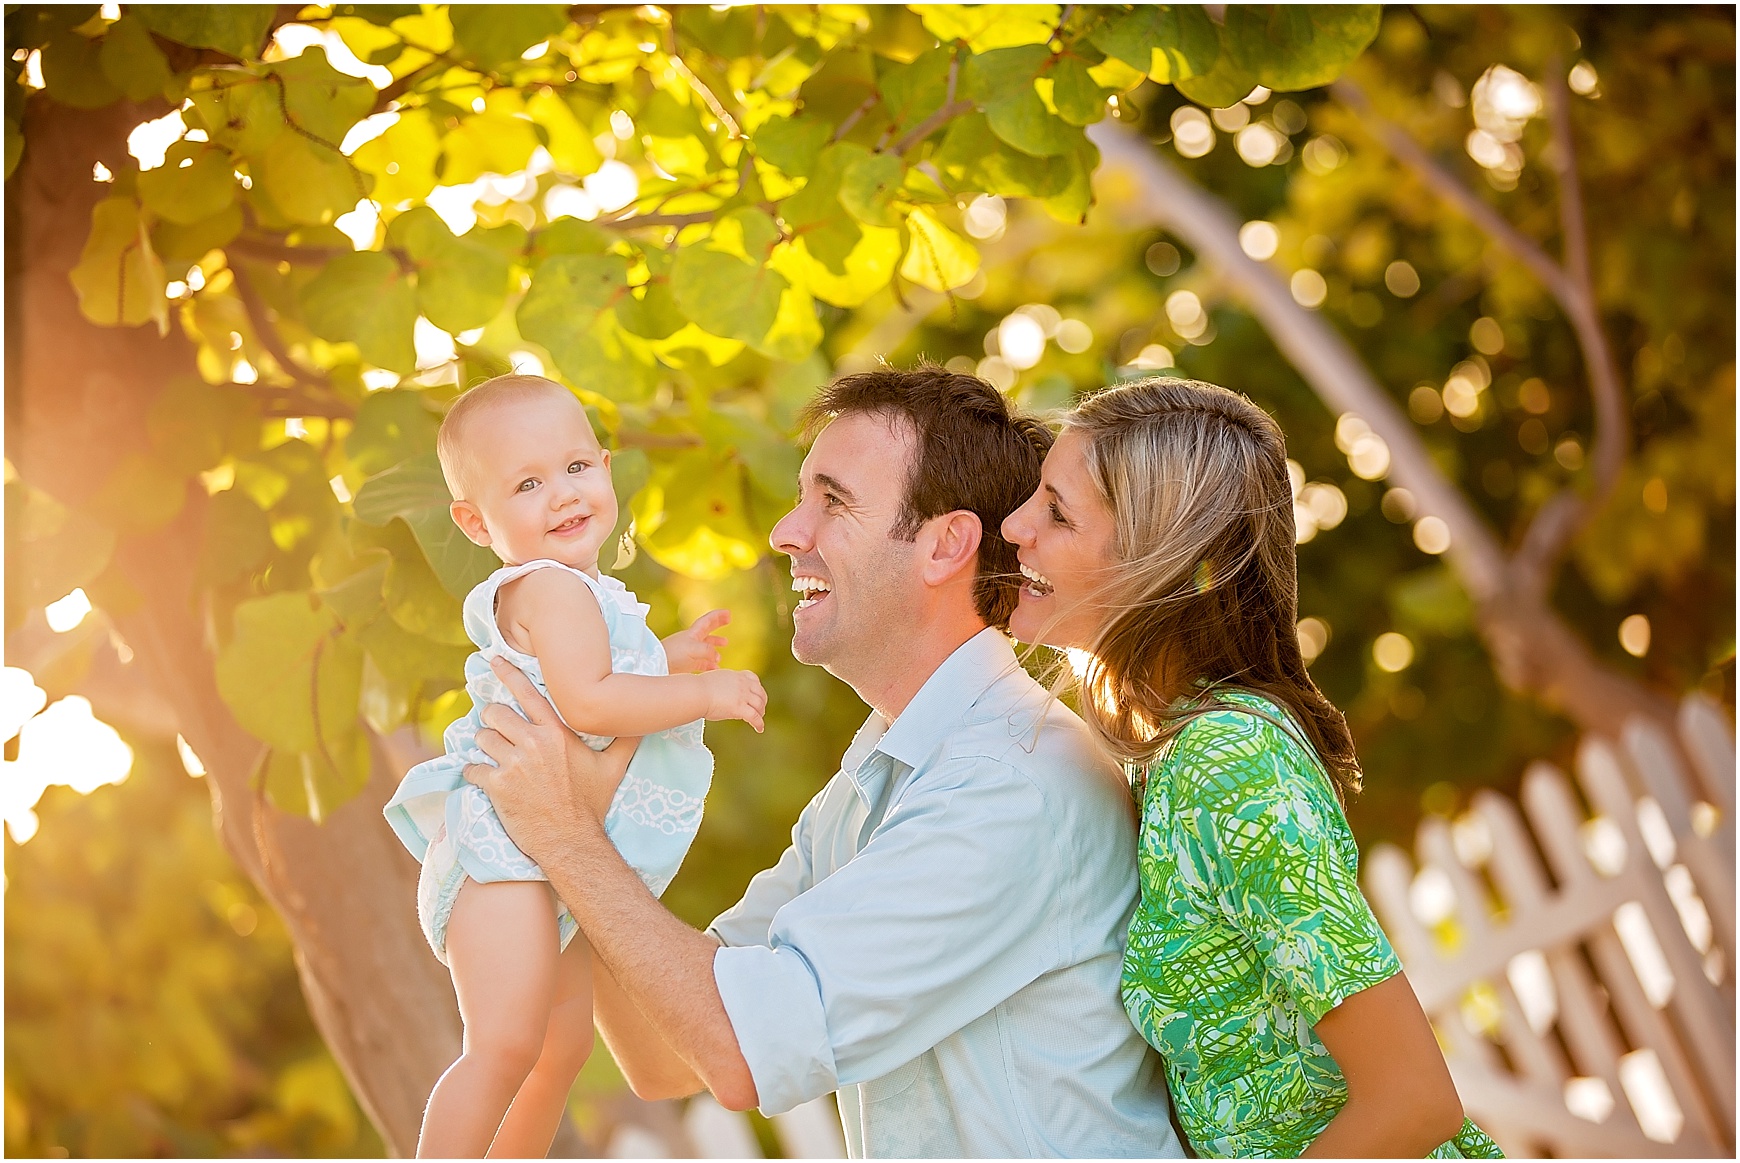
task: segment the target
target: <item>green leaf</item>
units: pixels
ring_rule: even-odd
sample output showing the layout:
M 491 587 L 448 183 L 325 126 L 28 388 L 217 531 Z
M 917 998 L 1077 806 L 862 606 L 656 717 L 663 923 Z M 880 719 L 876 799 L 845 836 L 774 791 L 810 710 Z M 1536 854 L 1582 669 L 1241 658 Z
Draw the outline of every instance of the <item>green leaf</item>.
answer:
M 678 307 L 667 280 L 648 283 L 639 296 L 628 294 L 616 301 L 615 311 L 619 324 L 628 333 L 651 340 L 663 339 L 673 334 L 688 322 Z
M 457 239 L 440 216 L 427 206 L 418 206 L 394 219 L 387 230 L 388 245 L 404 248 L 418 267 L 418 302 L 424 315 L 435 325 L 453 334 L 487 324 L 504 306 L 510 289 L 511 264 L 503 249 L 493 245 L 480 230 Z
M 985 106 L 1018 96 L 1032 88 L 1032 83 L 1050 57 L 1050 52 L 1042 43 L 991 50 L 968 58 L 961 74 L 961 96 Z
M 485 173 L 509 174 L 524 169 L 533 152 L 540 144 L 533 121 L 521 116 L 525 109 L 517 90 L 498 89 L 490 92 L 484 112 L 465 118 L 442 138 L 445 165 L 441 180 L 448 185 L 472 181 Z
M 259 74 L 234 70 L 195 73 L 189 97 L 193 103 L 192 116 L 183 115 L 191 126 L 204 129 L 212 141 L 245 158 L 257 158 L 285 129 L 280 86 Z
M 121 97 L 121 90 L 107 76 L 101 66 L 99 45 L 70 29 L 55 35 L 41 50 L 42 76 L 49 94 L 62 104 L 81 109 L 93 109 L 109 105 Z
M 948 77 L 955 53 L 951 46 L 942 45 L 923 53 L 909 64 L 892 66 L 884 70 L 880 80 L 883 99 L 894 122 L 905 128 L 916 126 L 941 108 L 947 99 Z
M 173 76 L 166 59 L 151 37 L 145 23 L 130 12 L 110 25 L 99 47 L 99 62 L 104 75 L 130 100 L 137 103 L 161 95 Z
M 366 251 L 334 256 L 301 291 L 301 300 L 305 322 L 318 336 L 336 342 L 355 341 L 363 358 L 372 364 L 408 375 L 415 371 L 416 355 L 412 340 L 417 308 L 415 291 L 392 255 Z
M 1090 142 L 1084 140 L 1073 153 L 1056 160 L 1064 170 L 1067 180 L 1063 188 L 1043 199 L 1044 208 L 1055 219 L 1066 224 L 1082 224 L 1094 200 L 1092 176 L 1098 167 L 1100 155 L 1096 147 Z
M 328 740 L 322 751 L 301 753 L 269 750 L 259 775 L 260 785 L 268 801 L 279 811 L 306 816 L 318 824 L 364 789 L 369 775 L 369 751 L 367 738 L 361 731 L 353 730 Z
M 914 209 L 907 219 L 910 236 L 910 244 L 900 274 L 910 281 L 935 291 L 943 292 L 964 285 L 979 269 L 979 256 L 971 244 L 936 220 L 926 208 Z
M 1375 38 L 1382 18 L 1380 5 L 1277 5 L 1269 6 L 1228 6 L 1228 32 L 1244 41 L 1247 58 L 1255 62 L 1259 83 L 1275 91 L 1296 91 L 1326 85 L 1338 78 Z
M 221 5 L 150 4 L 129 6 L 129 13 L 137 17 L 153 32 L 190 47 L 216 49 L 238 59 L 256 59 L 261 51 L 276 8 L 270 5 L 225 4 Z
M 604 231 L 588 222 L 573 218 L 562 218 L 539 230 L 533 242 L 533 258 L 540 262 L 552 255 L 565 254 L 602 254 L 614 244 L 614 239 Z
M 109 326 L 120 325 L 135 326 L 155 318 L 166 324 L 165 275 L 142 224 L 139 205 L 131 198 L 115 194 L 99 202 L 92 210 L 92 224 L 78 264 L 69 275 L 79 298 L 81 311 L 91 322 Z
M 429 409 L 424 394 L 420 391 L 395 389 L 370 393 L 362 402 L 357 412 L 352 430 L 345 439 L 345 453 L 355 468 L 366 476 L 373 476 L 433 449 L 439 420 Z
M 167 221 L 184 226 L 191 226 L 219 214 L 234 205 L 238 189 L 234 176 L 232 159 L 227 150 L 204 143 L 183 140 L 175 143 L 167 151 L 163 165 L 140 174 L 138 180 L 139 197 L 145 206 Z
M 886 154 L 867 154 L 848 166 L 843 174 L 838 195 L 840 203 L 856 218 L 865 223 L 876 226 L 896 226 L 899 220 L 891 205 L 904 177 L 905 167 L 898 155 Z
M 335 148 L 291 130 L 278 134 L 256 162 L 256 185 L 270 197 L 274 206 L 291 222 L 312 225 L 330 224 L 341 214 L 349 212 L 369 191 L 367 179 Z
M 1139 5 L 1128 14 L 1098 26 L 1088 37 L 1095 47 L 1135 69 L 1150 74 L 1157 82 L 1174 84 L 1186 78 L 1206 75 L 1219 60 L 1221 39 L 1217 29 L 1197 5 Z
M 1071 125 L 1083 126 L 1097 122 L 1105 116 L 1107 99 L 1112 91 L 1100 87 L 1089 74 L 1089 65 L 1079 57 L 1067 56 L 1058 60 L 1050 75 L 1053 82 L 1052 100 L 1059 117 Z
M 211 217 L 186 226 L 163 220 L 152 226 L 151 237 L 154 248 L 165 264 L 178 264 L 182 267 L 189 266 L 199 260 L 211 250 L 225 246 L 239 235 L 243 225 L 243 217 L 240 202 L 232 201 L 227 207 Z
M 392 619 L 407 631 L 447 645 L 462 646 L 468 644 L 461 618 L 461 599 L 450 592 L 428 562 L 421 555 L 409 558 L 395 556 L 387 566 L 382 593 L 386 608 Z
M 595 254 L 558 254 L 546 260 L 538 268 L 516 315 L 521 336 L 546 348 L 566 375 L 577 382 L 591 374 L 592 365 L 602 357 L 602 348 L 596 335 L 599 313 L 627 296 L 627 260 L 619 255 Z
M 987 107 L 986 116 L 989 126 L 998 137 L 1018 150 L 1036 157 L 1055 157 L 1071 152 L 1081 140 L 1081 133 L 1048 110 L 1036 91 L 1029 85 L 1023 93 L 995 102 Z
M 221 585 L 241 578 L 265 563 L 273 549 L 267 516 L 253 500 L 238 489 L 228 489 L 213 495 L 206 508 L 204 537 L 198 567 L 198 577 L 207 585 Z
M 817 159 L 834 131 L 834 126 L 820 118 L 804 116 L 796 117 L 772 117 L 755 131 L 752 139 L 754 151 L 758 156 L 791 176 L 807 178 L 811 176 Z
M 270 746 L 291 751 L 316 751 L 354 726 L 360 677 L 360 651 L 352 641 L 348 648 L 339 645 L 340 627 L 331 610 L 311 602 L 308 594 L 298 592 L 277 594 L 243 602 L 235 609 L 233 637 L 219 652 L 214 669 L 218 690 L 241 727 Z
M 693 244 L 680 250 L 672 267 L 671 286 L 676 303 L 685 316 L 712 334 L 753 344 L 766 336 L 779 314 L 781 294 L 790 286 L 785 278 L 765 265 L 752 263 L 729 253 Z
M 453 687 L 463 685 L 465 661 L 471 651 L 471 644 L 457 645 L 442 643 L 407 630 L 391 617 L 377 618 L 362 629 L 359 636 L 367 657 L 388 689 L 371 700 L 365 669 L 364 712 L 377 731 L 390 731 L 405 721 L 412 701 L 421 695 L 426 685 Z
M 336 151 L 353 125 L 372 111 L 376 100 L 376 90 L 368 81 L 338 72 L 328 61 L 323 47 L 312 46 L 298 56 L 271 66 L 269 75 L 277 79 L 271 83 L 282 86 L 283 105 L 290 123 L 305 135 L 324 143 Z
M 1036 158 L 1006 145 L 993 134 L 984 115 L 976 112 L 963 115 L 952 124 L 933 160 L 947 174 L 968 188 L 1005 196 L 1030 197 L 1048 197 L 1059 193 L 1068 186 L 1071 174 L 1066 160 L 1060 157 Z
M 742 483 L 744 470 L 730 454 L 708 448 L 682 453 L 657 469 L 653 479 L 637 499 L 635 514 L 640 541 L 655 561 L 666 568 L 702 580 L 716 580 L 739 570 L 751 568 L 761 556 L 767 541 L 745 514 Z
M 398 518 L 405 521 L 442 586 L 455 600 L 461 599 L 501 563 L 490 550 L 471 543 L 454 524 L 449 513 L 451 499 L 435 453 L 431 450 L 365 481 L 353 498 L 353 510 L 360 521 L 381 527 Z
M 561 32 L 568 24 L 567 9 L 562 5 L 494 4 L 488 5 L 455 5 L 447 9 L 452 22 L 456 54 L 488 71 L 517 62 L 526 49 Z

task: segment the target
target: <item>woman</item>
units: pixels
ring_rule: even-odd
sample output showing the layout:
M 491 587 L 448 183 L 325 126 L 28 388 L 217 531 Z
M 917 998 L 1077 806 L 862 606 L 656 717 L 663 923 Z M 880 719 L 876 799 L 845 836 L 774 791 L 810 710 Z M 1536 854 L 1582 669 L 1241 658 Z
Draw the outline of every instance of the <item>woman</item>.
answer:
M 1466 1119 L 1434 1036 L 1389 944 L 1357 886 L 1357 852 L 1339 800 L 1359 786 L 1360 770 L 1344 718 L 1312 684 L 1297 646 L 1295 530 L 1283 437 L 1272 419 L 1238 394 L 1192 380 L 1153 379 L 1105 390 L 1066 415 L 1036 492 L 1003 526 L 1027 577 L 1011 627 L 1017 638 L 1086 652 L 1082 715 L 1103 746 L 1135 770 L 1141 795 L 1140 903 L 1131 924 L 1123 977 L 1125 1009 L 1162 1057 L 1181 1127 L 1204 1156 L 1497 1156 L 1493 1141 Z

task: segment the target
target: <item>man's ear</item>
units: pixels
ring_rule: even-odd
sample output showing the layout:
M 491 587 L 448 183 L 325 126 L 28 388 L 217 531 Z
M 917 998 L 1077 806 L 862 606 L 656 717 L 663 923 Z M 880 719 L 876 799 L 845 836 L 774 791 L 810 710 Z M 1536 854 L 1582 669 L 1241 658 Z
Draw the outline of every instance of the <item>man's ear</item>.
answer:
M 927 584 L 939 587 L 965 571 L 970 575 L 975 567 L 983 532 L 979 518 L 969 511 L 958 510 L 930 519 L 921 529 L 917 538 L 922 577 Z
M 464 500 L 454 500 L 450 506 L 450 513 L 455 523 L 473 543 L 485 547 L 491 545 L 491 537 L 480 510 L 471 502 Z

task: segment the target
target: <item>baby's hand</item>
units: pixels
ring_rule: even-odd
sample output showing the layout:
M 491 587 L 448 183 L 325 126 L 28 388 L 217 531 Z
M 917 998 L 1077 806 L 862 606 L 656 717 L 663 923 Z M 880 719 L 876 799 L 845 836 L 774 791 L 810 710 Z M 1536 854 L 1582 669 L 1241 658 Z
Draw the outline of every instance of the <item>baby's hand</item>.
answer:
M 707 709 L 704 716 L 708 720 L 742 719 L 760 733 L 764 727 L 764 714 L 767 697 L 759 679 L 753 672 L 736 670 L 714 670 L 702 676 L 709 696 Z
M 726 640 L 713 632 L 730 622 L 730 612 L 717 608 L 701 616 L 687 629 L 673 634 L 662 640 L 667 655 L 669 672 L 673 674 L 700 673 L 717 670 L 720 660 L 720 649 L 726 645 Z

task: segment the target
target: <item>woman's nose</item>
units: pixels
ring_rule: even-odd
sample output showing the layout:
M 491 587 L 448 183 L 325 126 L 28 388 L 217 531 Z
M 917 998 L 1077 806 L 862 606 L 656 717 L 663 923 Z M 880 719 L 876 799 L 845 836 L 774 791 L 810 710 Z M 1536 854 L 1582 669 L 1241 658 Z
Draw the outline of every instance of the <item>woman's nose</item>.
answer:
M 1024 516 L 1030 500 L 1008 516 L 1001 525 L 1000 532 L 1004 539 L 1018 546 L 1024 546 L 1028 541 L 1026 524 Z

